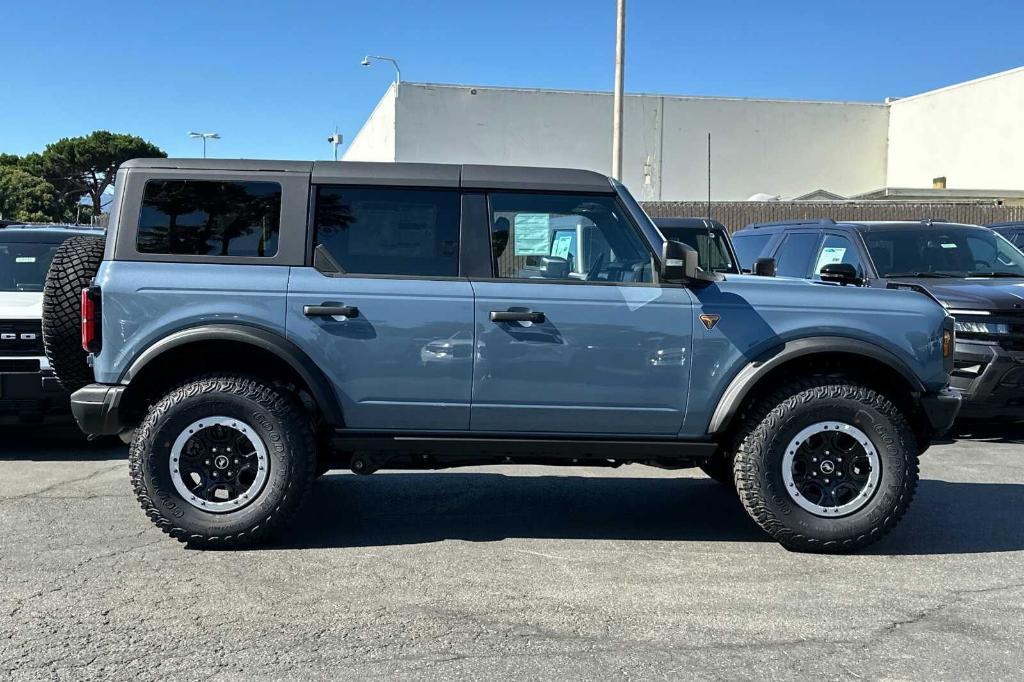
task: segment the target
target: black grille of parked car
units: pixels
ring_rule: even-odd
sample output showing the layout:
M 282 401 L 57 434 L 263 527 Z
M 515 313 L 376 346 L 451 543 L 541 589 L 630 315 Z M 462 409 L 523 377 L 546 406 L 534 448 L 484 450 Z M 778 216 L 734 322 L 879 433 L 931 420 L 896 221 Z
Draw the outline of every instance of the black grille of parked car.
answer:
M 42 356 L 44 352 L 41 329 L 41 320 L 6 320 L 0 322 L 0 357 L 7 356 Z

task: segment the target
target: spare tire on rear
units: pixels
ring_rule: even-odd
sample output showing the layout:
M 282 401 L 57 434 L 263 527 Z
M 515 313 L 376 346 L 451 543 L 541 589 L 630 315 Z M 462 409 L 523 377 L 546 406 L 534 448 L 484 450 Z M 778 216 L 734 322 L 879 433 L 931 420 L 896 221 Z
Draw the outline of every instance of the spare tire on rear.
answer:
M 83 350 L 81 342 L 81 290 L 89 286 L 98 269 L 103 257 L 105 243 L 103 237 L 77 236 L 66 239 L 58 249 L 49 268 L 44 287 L 42 332 L 46 356 L 59 383 L 70 393 L 92 382 L 94 378 L 92 369 L 87 363 L 87 353 Z

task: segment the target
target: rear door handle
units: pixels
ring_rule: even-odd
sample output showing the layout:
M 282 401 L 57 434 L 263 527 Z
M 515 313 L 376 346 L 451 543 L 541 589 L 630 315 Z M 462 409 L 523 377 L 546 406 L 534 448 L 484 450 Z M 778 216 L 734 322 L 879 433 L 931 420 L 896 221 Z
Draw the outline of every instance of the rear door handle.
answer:
M 320 305 L 305 305 L 303 308 L 303 314 L 308 317 L 325 316 L 343 316 L 349 318 L 359 317 L 359 308 L 355 306 L 348 306 L 341 304 L 322 304 Z
M 546 318 L 544 312 L 522 311 L 490 311 L 490 320 L 493 322 L 506 322 L 513 321 L 528 322 L 540 324 L 545 322 Z

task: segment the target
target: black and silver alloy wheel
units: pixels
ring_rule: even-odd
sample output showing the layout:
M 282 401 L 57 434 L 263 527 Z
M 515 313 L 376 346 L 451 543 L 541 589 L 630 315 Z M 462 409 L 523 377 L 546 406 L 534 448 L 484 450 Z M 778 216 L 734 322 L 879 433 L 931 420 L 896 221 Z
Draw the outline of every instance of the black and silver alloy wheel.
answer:
M 881 473 L 881 463 L 877 450 L 863 431 L 849 424 L 833 421 L 822 421 L 803 428 L 788 444 L 782 463 L 782 473 L 788 494 L 798 506 L 816 516 L 837 517 L 853 513 L 864 507 L 877 489 Z
M 918 455 L 916 435 L 904 413 L 883 393 L 840 376 L 816 376 L 792 380 L 763 398 L 750 411 L 741 429 L 734 465 L 735 482 L 741 503 L 759 526 L 789 550 L 820 552 L 850 552 L 879 540 L 898 523 L 910 504 L 918 482 Z
M 136 495 L 147 516 L 165 533 L 192 546 L 225 548 L 245 546 L 273 536 L 292 519 L 312 483 L 318 452 L 310 415 L 295 394 L 255 378 L 223 375 L 194 378 L 172 388 L 152 406 L 136 429 L 129 453 L 129 468 Z
M 202 510 L 214 513 L 231 512 L 244 507 L 257 497 L 267 480 L 269 465 L 267 448 L 251 427 L 241 420 L 225 416 L 213 416 L 195 421 L 181 432 L 172 446 L 170 456 L 171 478 L 176 489 L 185 501 Z

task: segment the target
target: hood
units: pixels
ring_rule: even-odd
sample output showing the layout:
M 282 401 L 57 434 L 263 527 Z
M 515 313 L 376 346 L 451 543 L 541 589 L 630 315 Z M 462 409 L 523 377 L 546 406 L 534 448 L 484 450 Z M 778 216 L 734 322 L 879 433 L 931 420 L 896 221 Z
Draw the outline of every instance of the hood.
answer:
M 899 278 L 891 281 L 905 283 L 913 283 L 924 287 L 949 308 L 960 309 L 995 310 L 1009 311 L 1018 310 L 1024 312 L 1024 278 L 975 278 L 953 279 L 917 278 Z
M 0 320 L 29 319 L 41 319 L 43 296 L 42 292 L 0 292 Z

